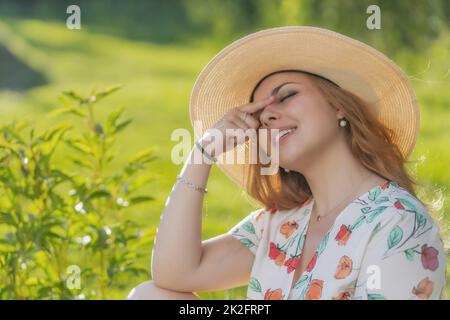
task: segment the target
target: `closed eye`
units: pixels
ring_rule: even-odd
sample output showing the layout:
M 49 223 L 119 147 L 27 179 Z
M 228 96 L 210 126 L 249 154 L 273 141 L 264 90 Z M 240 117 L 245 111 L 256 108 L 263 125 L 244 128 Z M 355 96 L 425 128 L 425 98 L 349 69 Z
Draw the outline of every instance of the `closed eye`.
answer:
M 290 97 L 295 95 L 296 94 L 298 93 L 296 92 L 292 92 L 294 93 L 291 93 L 284 97 L 280 99 L 280 102 L 285 102 L 283 101 Z

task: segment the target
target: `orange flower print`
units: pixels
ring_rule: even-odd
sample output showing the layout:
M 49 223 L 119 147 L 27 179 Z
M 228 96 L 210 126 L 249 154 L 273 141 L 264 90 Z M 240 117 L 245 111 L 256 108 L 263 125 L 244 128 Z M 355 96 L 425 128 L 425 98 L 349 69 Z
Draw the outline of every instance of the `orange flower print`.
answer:
M 349 257 L 344 255 L 340 259 L 337 266 L 334 276 L 335 279 L 343 279 L 350 275 L 352 271 L 353 262 Z
M 339 231 L 334 239 L 338 241 L 338 245 L 346 245 L 347 242 L 351 235 L 351 231 L 346 225 L 342 224 Z
M 348 290 L 340 293 L 336 296 L 334 296 L 333 295 L 332 300 L 349 300 L 353 297 L 355 289 L 350 289 Z
M 280 228 L 280 233 L 284 235 L 286 239 L 291 236 L 294 231 L 294 230 L 298 229 L 299 226 L 297 222 L 293 221 L 288 221 L 284 223 L 283 223 Z
M 267 290 L 264 295 L 264 300 L 282 300 L 284 297 L 284 295 L 282 295 L 282 291 L 281 288 L 277 288 L 279 289 L 273 290 L 267 289 Z
M 317 256 L 317 252 L 316 252 L 308 264 L 306 270 L 308 271 L 306 272 L 311 272 L 315 265 L 317 260 L 318 254 Z
M 311 281 L 310 286 L 307 293 L 306 294 L 306 300 L 316 300 L 320 299 L 322 294 L 323 284 L 324 281 L 319 279 L 315 279 Z
M 273 260 L 275 260 L 276 265 L 281 266 L 284 264 L 284 261 L 286 257 L 286 253 L 280 250 L 276 244 L 272 242 L 270 244 L 269 254 L 269 258 Z
M 426 277 L 419 282 L 417 286 L 413 288 L 412 293 L 416 295 L 418 298 L 423 299 L 428 299 L 432 293 L 433 291 L 434 283 L 428 278 L 430 277 Z
M 275 259 L 275 264 L 278 266 L 283 266 L 284 264 L 284 262 L 286 257 L 286 253 L 284 252 L 280 252 L 280 253 Z
M 287 272 L 288 274 L 295 270 L 298 266 L 300 261 L 300 255 L 296 256 L 295 256 L 285 261 L 284 265 L 287 266 Z

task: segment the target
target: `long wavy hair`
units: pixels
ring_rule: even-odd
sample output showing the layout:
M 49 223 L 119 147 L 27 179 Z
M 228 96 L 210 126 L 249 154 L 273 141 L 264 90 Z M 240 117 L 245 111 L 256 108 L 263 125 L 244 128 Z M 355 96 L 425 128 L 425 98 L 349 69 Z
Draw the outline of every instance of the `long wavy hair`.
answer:
M 320 76 L 299 70 L 282 70 L 268 74 L 258 82 L 251 95 L 249 102 L 253 102 L 255 90 L 263 80 L 274 73 L 285 72 L 299 72 L 306 75 L 319 90 L 331 107 L 338 108 L 342 110 L 349 125 L 343 128 L 345 132 L 345 137 L 353 155 L 357 158 L 364 167 L 389 181 L 394 181 L 415 197 L 430 211 L 434 211 L 440 205 L 432 204 L 428 205 L 420 200 L 415 191 L 415 186 L 424 186 L 424 184 L 414 179 L 407 170 L 406 165 L 417 162 L 405 159 L 397 146 L 392 140 L 392 131 L 380 122 L 376 115 L 366 102 L 354 94 L 340 87 L 333 82 Z M 295 171 L 286 172 L 282 169 L 273 175 L 260 175 L 261 168 L 269 165 L 264 165 L 259 161 L 255 164 L 247 165 L 244 170 L 247 193 L 267 208 L 274 208 L 278 210 L 290 209 L 301 206 L 312 196 L 310 188 L 303 174 Z M 258 139 L 257 140 L 257 151 L 260 147 Z

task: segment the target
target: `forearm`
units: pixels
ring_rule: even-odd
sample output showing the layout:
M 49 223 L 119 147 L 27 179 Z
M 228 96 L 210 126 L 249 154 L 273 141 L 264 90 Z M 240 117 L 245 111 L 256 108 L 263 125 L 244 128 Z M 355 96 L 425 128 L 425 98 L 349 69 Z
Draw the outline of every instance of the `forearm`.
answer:
M 184 276 L 194 271 L 199 265 L 202 253 L 202 241 L 201 237 L 202 229 L 202 206 L 204 193 L 196 190 L 181 182 L 177 182 L 174 186 L 166 202 L 156 234 L 152 257 L 152 276 L 154 281 L 159 282 L 176 281 L 177 276 Z M 181 176 L 194 184 L 203 188 L 206 187 L 211 165 L 202 161 L 198 163 L 202 158 L 201 152 L 194 146 L 191 151 L 180 173 Z

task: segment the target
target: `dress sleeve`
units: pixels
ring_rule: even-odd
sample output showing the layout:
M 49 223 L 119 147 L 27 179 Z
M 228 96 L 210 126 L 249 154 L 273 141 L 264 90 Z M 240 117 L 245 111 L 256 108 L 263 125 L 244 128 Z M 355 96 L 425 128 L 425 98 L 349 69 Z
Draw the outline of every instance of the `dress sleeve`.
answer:
M 248 216 L 247 216 L 230 229 L 227 233 L 233 236 L 237 239 L 244 245 L 249 248 L 252 253 L 256 254 L 257 249 L 264 230 L 264 225 L 267 215 L 267 211 L 264 207 L 251 212 Z
M 387 299 L 391 300 L 428 299 L 443 299 L 446 277 L 446 256 L 442 239 L 437 226 L 424 207 L 411 207 L 415 210 L 408 210 L 407 206 L 398 206 L 402 209 L 393 208 L 392 218 L 383 225 L 379 223 L 372 234 L 372 238 L 368 246 L 359 271 L 359 275 L 355 290 L 355 299 Z

